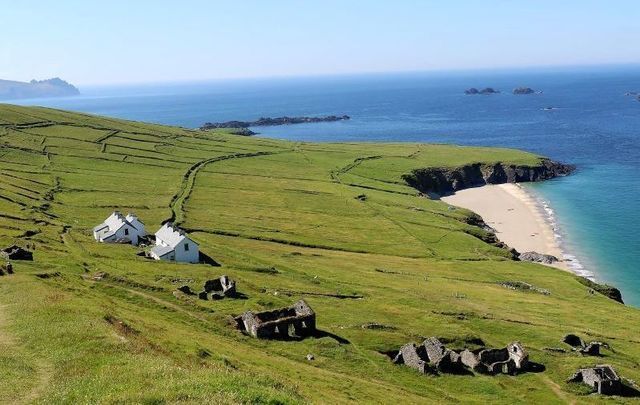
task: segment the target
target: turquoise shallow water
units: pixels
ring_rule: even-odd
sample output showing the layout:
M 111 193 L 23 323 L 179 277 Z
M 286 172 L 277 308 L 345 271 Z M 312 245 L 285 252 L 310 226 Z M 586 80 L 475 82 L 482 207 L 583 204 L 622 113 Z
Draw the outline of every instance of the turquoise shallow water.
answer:
M 585 272 L 619 287 L 628 303 L 640 306 L 640 144 L 640 102 L 624 93 L 640 90 L 640 67 L 620 67 L 513 72 L 382 75 L 289 79 L 249 80 L 184 84 L 85 88 L 80 98 L 23 100 L 22 104 L 41 105 L 159 123 L 195 127 L 207 121 L 250 120 L 265 116 L 350 114 L 351 121 L 254 129 L 264 136 L 306 141 L 391 141 L 432 142 L 513 147 L 524 149 L 578 165 L 576 175 L 531 186 L 548 203 L 556 215 L 558 230 L 566 249 L 577 257 Z M 463 89 L 488 86 L 500 89 L 504 93 L 488 96 L 464 96 Z M 513 96 L 510 90 L 519 86 L 530 86 L 544 94 Z

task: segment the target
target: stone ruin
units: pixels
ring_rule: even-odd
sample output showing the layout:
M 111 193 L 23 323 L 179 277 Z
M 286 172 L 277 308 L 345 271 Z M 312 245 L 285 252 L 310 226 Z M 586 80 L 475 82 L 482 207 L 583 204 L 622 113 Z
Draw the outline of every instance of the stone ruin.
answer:
M 16 245 L 13 245 L 8 247 L 1 250 L 0 252 L 0 256 L 8 260 L 22 260 L 33 261 L 33 254 L 32 252 L 21 247 Z
M 224 274 L 217 279 L 207 280 L 204 285 L 203 290 L 197 293 L 193 292 L 188 285 L 184 285 L 177 288 L 177 290 L 188 295 L 196 295 L 203 300 L 218 300 L 226 297 L 233 298 L 237 296 L 236 286 L 236 282 Z
M 313 335 L 316 331 L 316 314 L 304 300 L 300 300 L 292 306 L 269 311 L 259 312 L 248 311 L 236 318 L 239 328 L 254 337 L 262 339 L 283 339 L 298 338 Z
M 11 262 L 6 262 L 5 264 L 1 265 L 0 266 L 0 276 L 2 276 L 6 274 L 13 274 L 13 266 Z
M 460 352 L 446 348 L 435 336 L 425 340 L 422 344 L 417 346 L 413 343 L 402 346 L 393 361 L 396 364 L 404 364 L 423 373 L 433 373 L 437 372 L 452 373 L 460 373 L 465 371 L 466 369 L 485 374 L 508 374 L 512 375 L 526 368 L 528 364 L 528 354 L 520 343 L 514 342 L 501 349 L 480 349 L 473 351 L 466 349 Z
M 622 394 L 622 383 L 620 378 L 611 365 L 598 365 L 592 368 L 587 368 L 579 369 L 573 376 L 568 379 L 568 382 L 581 382 L 593 388 L 593 392 L 603 395 L 618 395 Z
M 563 338 L 563 342 L 573 347 L 571 349 L 583 355 L 600 356 L 600 347 L 605 345 L 601 342 L 593 342 L 587 343 L 582 340 L 579 336 L 572 334 L 568 334 Z

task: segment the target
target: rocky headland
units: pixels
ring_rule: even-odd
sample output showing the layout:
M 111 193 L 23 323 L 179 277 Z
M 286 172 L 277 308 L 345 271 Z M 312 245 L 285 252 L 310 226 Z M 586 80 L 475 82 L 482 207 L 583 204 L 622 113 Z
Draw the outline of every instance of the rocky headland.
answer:
M 327 116 L 317 117 L 299 116 L 301 117 L 290 117 L 286 116 L 273 118 L 267 118 L 263 117 L 253 121 L 239 121 L 235 120 L 223 122 L 207 122 L 199 128 L 202 130 L 206 130 L 224 128 L 244 128 L 264 126 L 273 126 L 297 124 L 309 123 L 330 122 L 349 120 L 351 116 L 345 115 L 338 116 L 332 115 Z
M 5 100 L 28 98 L 53 97 L 58 97 L 80 95 L 79 90 L 71 84 L 57 77 L 52 79 L 40 80 L 32 80 L 29 82 L 24 82 L 4 80 L 0 80 L 0 99 Z
M 463 189 L 490 184 L 529 182 L 540 181 L 570 174 L 575 170 L 575 166 L 556 162 L 548 159 L 541 159 L 539 164 L 534 166 L 497 163 L 491 164 L 479 163 L 450 168 L 426 168 L 414 170 L 410 173 L 403 175 L 403 179 L 411 186 L 424 193 L 448 194 Z

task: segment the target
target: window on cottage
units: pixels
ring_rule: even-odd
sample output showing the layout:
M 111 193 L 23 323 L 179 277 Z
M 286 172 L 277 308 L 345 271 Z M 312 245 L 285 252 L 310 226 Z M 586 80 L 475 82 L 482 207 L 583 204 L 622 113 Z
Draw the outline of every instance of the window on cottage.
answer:
M 129 229 L 127 228 L 125 228 L 124 233 L 125 235 L 129 235 Z
M 184 249 L 185 251 L 189 251 L 189 244 L 187 243 L 184 244 Z

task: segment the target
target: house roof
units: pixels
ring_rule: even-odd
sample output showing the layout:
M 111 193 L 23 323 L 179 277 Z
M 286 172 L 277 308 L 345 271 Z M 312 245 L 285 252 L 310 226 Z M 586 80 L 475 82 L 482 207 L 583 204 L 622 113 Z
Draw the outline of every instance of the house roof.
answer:
M 174 249 L 177 245 L 185 240 L 188 240 L 196 245 L 198 245 L 186 236 L 185 232 L 171 223 L 165 223 L 155 234 L 157 242 L 162 240 L 162 243 L 169 246 Z
M 105 223 L 103 223 L 93 228 L 94 233 L 95 232 L 98 232 L 106 228 L 108 228 L 108 225 Z
M 135 228 L 137 228 L 135 225 L 136 222 L 143 226 L 144 226 L 144 223 L 133 213 L 128 213 L 125 218 L 126 220 L 127 221 L 131 223 Z
M 97 233 L 112 233 L 117 231 L 125 225 L 127 225 L 138 231 L 143 231 L 144 224 L 133 214 L 128 213 L 126 217 L 122 215 L 119 211 L 114 211 L 103 223 L 93 228 L 93 231 Z M 102 239 L 106 238 L 103 234 Z
M 151 249 L 151 253 L 154 254 L 159 257 L 162 257 L 174 251 L 173 247 L 157 245 L 155 247 Z
M 126 224 L 132 227 L 137 230 L 138 228 L 131 223 L 127 218 L 118 211 L 115 211 L 103 222 L 108 225 L 110 229 L 114 230 L 115 229 L 119 229 L 122 225 Z

